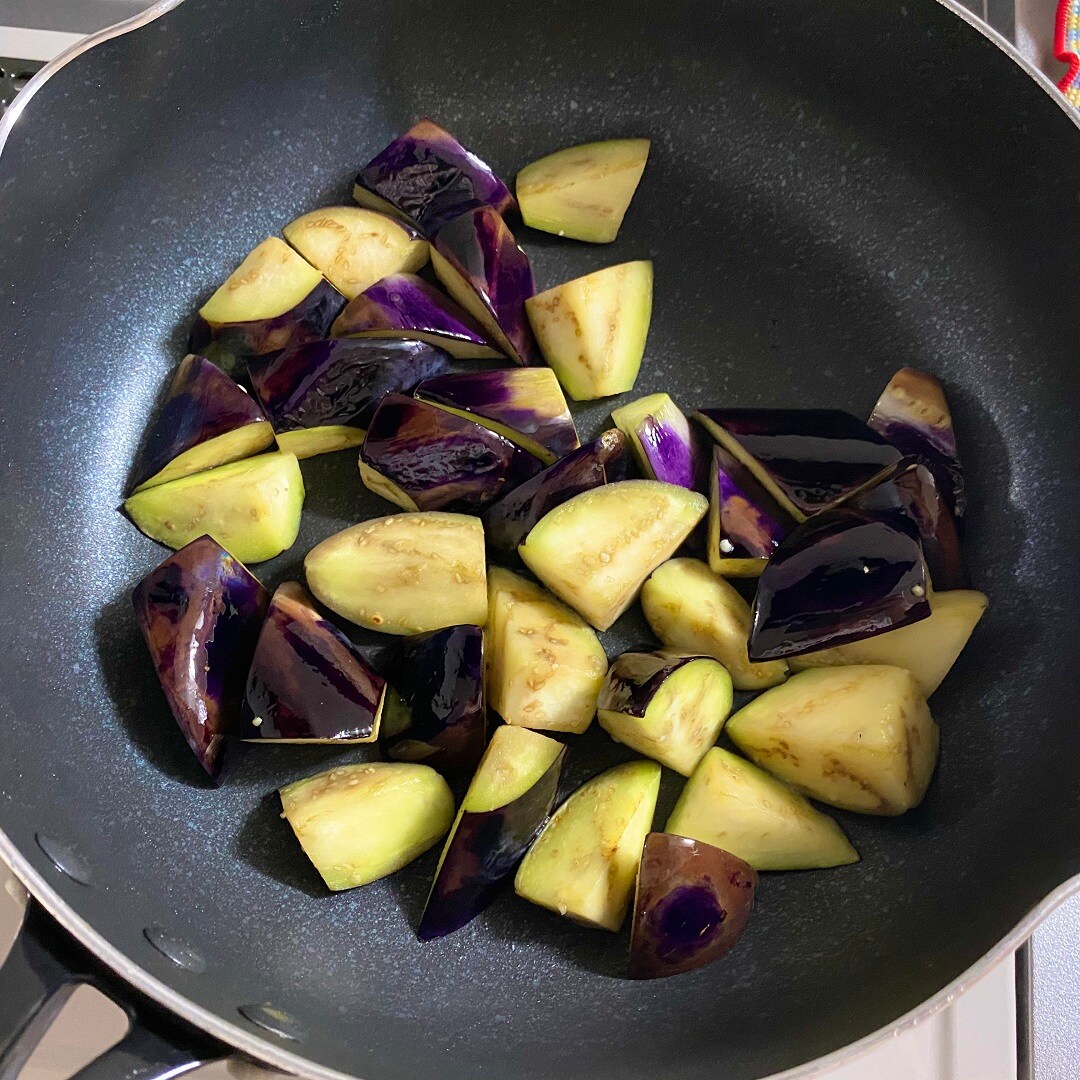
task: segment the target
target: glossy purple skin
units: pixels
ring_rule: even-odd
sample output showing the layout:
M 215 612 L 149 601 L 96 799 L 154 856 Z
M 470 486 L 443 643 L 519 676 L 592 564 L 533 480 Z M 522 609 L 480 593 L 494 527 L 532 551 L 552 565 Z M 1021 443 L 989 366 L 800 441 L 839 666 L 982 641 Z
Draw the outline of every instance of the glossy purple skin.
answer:
M 407 336 L 410 332 L 436 335 L 457 342 L 481 346 L 488 345 L 482 331 L 472 318 L 449 297 L 418 276 L 404 273 L 386 277 L 349 302 L 333 324 L 330 332 L 336 337 L 375 331 L 395 332 Z
M 490 205 L 502 214 L 515 208 L 516 203 L 509 189 L 480 158 L 462 146 L 451 135 L 428 118 L 424 118 L 392 142 L 365 166 L 356 178 L 355 185 L 374 193 L 411 219 L 426 233 L 432 233 L 442 224 L 475 207 Z
M 488 727 L 484 689 L 484 632 L 479 626 L 457 625 L 401 641 L 388 671 L 404 713 L 393 722 L 394 734 L 383 742 L 388 758 L 420 762 L 452 776 L 472 775 L 487 746 Z
M 926 569 L 916 524 L 902 511 L 867 512 L 845 506 L 828 510 L 806 521 L 786 537 L 763 570 L 755 599 L 748 653 L 750 660 L 779 659 L 870 637 L 926 618 L 930 613 Z
M 648 471 L 653 479 L 695 490 L 701 486 L 702 474 L 699 454 L 691 432 L 689 440 L 679 431 L 648 414 L 640 423 L 636 433 L 643 454 L 648 464 Z
M 243 565 L 208 536 L 202 536 L 171 555 L 137 584 L 132 597 L 134 610 L 170 708 L 192 750 L 207 773 L 217 779 L 221 773 L 224 739 L 238 731 L 246 677 L 269 601 L 269 593 Z
M 728 852 L 696 840 L 664 833 L 650 833 L 645 842 L 634 905 L 628 975 L 634 979 L 648 979 L 666 977 L 690 971 L 720 959 L 738 942 L 752 913 L 758 876 L 752 866 Z
M 560 458 L 579 447 L 577 430 L 564 400 L 561 414 L 550 415 L 530 406 L 529 400 L 520 388 L 522 369 L 494 369 L 449 374 L 426 380 L 415 389 L 418 397 L 457 408 L 522 433 Z
M 718 558 L 749 559 L 768 559 L 779 544 L 796 524 L 789 514 L 743 465 L 721 446 L 714 445 L 709 490 L 710 503 L 719 515 L 720 550 L 715 553 Z
M 825 409 L 745 409 L 704 409 L 695 414 L 706 417 L 729 433 L 762 467 L 781 490 L 799 510 L 808 515 L 826 509 L 899 462 L 901 453 L 880 435 L 855 417 L 841 410 Z
M 440 228 L 431 241 L 435 249 L 466 282 L 482 301 L 502 330 L 515 353 L 508 358 L 524 366 L 543 363 L 525 311 L 524 302 L 536 293 L 530 261 L 500 215 L 488 205 L 461 215 Z
M 329 425 L 365 427 L 385 394 L 395 392 L 410 392 L 420 381 L 449 369 L 449 357 L 441 350 L 419 341 L 371 339 L 326 339 L 293 346 L 278 354 L 248 361 L 250 382 L 278 432 Z
M 270 742 L 274 740 L 351 741 L 369 740 L 374 731 L 385 689 L 385 680 L 374 672 L 352 642 L 316 610 L 314 599 L 298 582 L 285 582 L 274 592 L 248 674 L 241 732 L 244 739 Z
M 521 564 L 517 549 L 536 523 L 547 513 L 576 495 L 607 483 L 612 470 L 624 457 L 626 440 L 616 428 L 602 433 L 593 441 L 570 453 L 503 497 L 482 515 L 488 551 L 494 556 L 513 565 Z
M 520 797 L 497 809 L 483 812 L 464 812 L 453 832 L 430 894 L 417 931 L 418 939 L 425 941 L 443 937 L 462 928 L 489 906 L 513 874 L 550 814 L 555 802 L 566 752 L 564 747 L 543 776 Z
M 272 353 L 291 346 L 326 337 L 332 324 L 344 305 L 346 299 L 328 282 L 322 279 L 297 306 L 270 319 L 212 325 L 197 314 L 190 332 L 188 346 L 189 352 L 204 355 L 230 373 L 237 373 L 247 358 Z
M 677 655 L 661 652 L 629 652 L 619 655 L 610 666 L 601 688 L 597 705 L 597 709 L 634 717 L 643 718 L 654 697 L 668 677 L 688 663 L 705 657 L 694 655 Z
M 508 440 L 474 422 L 427 403 L 393 393 L 382 399 L 371 420 L 360 453 L 360 461 L 405 492 L 421 511 L 479 512 L 506 492 L 541 471 L 541 461 Z
M 966 507 L 964 479 L 959 460 L 953 425 L 943 386 L 936 377 L 926 372 L 907 367 L 899 370 L 890 381 L 875 406 L 868 425 L 885 438 L 905 456 L 924 465 L 933 473 L 938 489 L 948 508 L 957 522 L 962 520 Z
M 134 469 L 134 486 L 138 486 L 158 473 L 176 457 L 198 445 L 251 423 L 265 422 L 267 418 L 259 404 L 219 368 L 204 357 L 190 354 L 178 366 L 163 404 L 148 431 Z

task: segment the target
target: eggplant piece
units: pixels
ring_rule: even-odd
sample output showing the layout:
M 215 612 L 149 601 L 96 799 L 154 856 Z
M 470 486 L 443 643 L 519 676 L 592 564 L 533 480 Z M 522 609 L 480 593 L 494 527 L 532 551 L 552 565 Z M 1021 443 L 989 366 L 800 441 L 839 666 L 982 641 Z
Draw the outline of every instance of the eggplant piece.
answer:
M 747 655 L 753 660 L 778 659 L 866 638 L 929 617 L 928 580 L 917 526 L 902 512 L 869 513 L 842 506 L 816 515 L 788 535 L 778 548 L 760 576 Z
M 880 665 L 810 669 L 794 675 L 782 686 L 770 689 L 737 712 L 727 724 L 727 733 L 738 748 L 759 766 L 811 797 L 834 807 L 867 814 L 896 816 L 921 803 L 936 765 L 939 730 L 912 674 L 900 668 Z
M 372 743 L 378 738 L 386 681 L 372 669 L 351 641 L 317 611 L 313 599 L 300 584 L 291 580 L 278 587 L 273 596 L 248 675 L 242 728 L 246 741 L 274 743 Z
M 417 932 L 421 942 L 443 937 L 464 927 L 494 900 L 501 887 L 509 880 L 550 813 L 557 794 L 566 749 L 556 741 L 527 729 L 504 726 L 496 729 L 465 796 L 443 852 Z
M 253 388 L 274 424 L 280 446 L 302 458 L 362 443 L 365 430 L 381 399 L 388 393 L 410 392 L 417 384 L 449 369 L 449 357 L 441 350 L 418 341 L 362 340 L 322 340 L 291 347 L 275 355 L 249 360 L 248 369 Z
M 595 243 L 609 243 L 615 239 L 646 165 L 650 147 L 649 139 L 616 139 L 596 142 L 565 148 L 531 163 L 518 173 L 515 185 L 523 219 L 531 227 L 554 234 Z
M 384 396 L 371 420 L 360 454 L 359 468 L 364 484 L 372 491 L 406 510 L 479 512 L 503 494 L 538 473 L 543 466 L 539 459 L 492 430 L 440 407 L 398 394 Z
M 483 625 L 487 618 L 487 589 L 482 524 L 474 517 L 445 513 L 398 514 L 362 522 L 324 540 L 309 552 L 304 562 L 307 584 L 316 598 L 334 612 L 363 627 L 388 634 L 407 635 L 431 631 L 459 624 Z
M 613 429 L 602 433 L 592 442 L 570 453 L 534 477 L 513 489 L 484 512 L 483 519 L 488 546 L 492 556 L 519 565 L 518 549 L 537 522 L 549 512 L 579 494 L 605 484 L 624 453 L 625 443 L 621 433 Z
M 557 379 L 549 368 L 502 369 L 441 375 L 423 382 L 415 389 L 416 396 L 457 414 L 474 420 L 526 450 L 547 465 L 579 447 L 578 435 Z
M 732 706 L 733 683 L 726 669 L 712 657 L 657 652 L 647 653 L 627 652 L 619 656 L 610 666 L 597 702 L 598 721 L 612 738 L 688 777 L 717 739 Z
M 132 595 L 134 611 L 170 709 L 187 742 L 209 776 L 220 776 L 225 738 L 239 731 L 245 675 L 255 651 L 261 624 L 269 603 L 270 595 L 242 563 L 209 536 L 202 536 L 167 558 L 138 583 Z
M 750 865 L 733 854 L 703 842 L 666 833 L 651 833 L 645 840 L 635 893 L 628 974 L 633 979 L 663 978 L 690 971 L 717 961 L 731 950 L 743 934 L 753 908 L 758 875 Z
M 331 332 L 334 337 L 381 338 L 397 338 L 421 341 L 444 350 L 456 359 L 499 359 L 502 355 L 487 342 L 478 324 L 450 298 L 421 278 L 411 274 L 387 275 L 350 301 L 334 322 Z
M 535 293 L 531 264 L 501 216 L 488 205 L 463 214 L 442 226 L 432 239 L 431 260 L 434 271 L 451 296 L 480 326 L 489 342 L 514 363 L 527 367 L 539 363 L 536 343 L 525 314 L 525 301 Z
M 829 508 L 866 487 L 870 487 L 893 470 L 901 460 L 901 453 L 879 434 L 848 413 L 833 409 L 741 409 L 702 409 L 692 414 L 724 449 L 736 457 L 796 521 Z
M 162 406 L 150 427 L 133 471 L 136 478 L 135 492 L 258 454 L 274 444 L 274 431 L 259 404 L 218 367 L 203 357 L 189 354 L 177 368 Z
M 655 763 L 638 760 L 612 767 L 581 786 L 556 811 L 525 856 L 514 880 L 516 895 L 586 926 L 618 932 L 630 905 L 644 841 L 652 825 L 662 772 Z
M 716 746 L 707 753 L 683 789 L 665 828 L 665 832 L 711 844 L 744 860 L 756 870 L 796 870 L 833 867 L 857 862 L 859 856 L 835 821 L 812 806 L 802 795 L 755 765 L 722 748 Z
M 428 118 L 423 118 L 402 135 L 394 140 L 362 169 L 355 181 L 353 195 L 358 203 L 385 212 L 393 213 L 413 222 L 430 236 L 443 224 L 474 208 L 489 206 L 502 215 L 517 206 L 510 190 L 479 157 L 461 145 L 446 131 Z
M 707 511 L 707 501 L 699 494 L 674 485 L 645 480 L 629 480 L 606 485 L 577 495 L 549 513 L 534 527 L 518 551 L 524 563 L 549 589 L 580 613 L 599 630 L 607 630 L 634 600 L 646 578 L 680 546 Z
M 953 425 L 943 386 L 937 378 L 926 372 L 907 367 L 899 370 L 889 382 L 875 406 L 868 422 L 869 427 L 887 439 L 903 456 L 927 467 L 933 475 L 937 487 L 955 521 L 960 522 L 965 515 L 966 503 L 964 478 L 959 459 Z
M 492 566 L 488 575 L 489 668 L 487 675 L 489 704 L 508 724 L 542 730 L 580 734 L 588 728 L 596 711 L 597 697 L 608 667 L 605 652 L 594 631 L 574 612 L 537 585 L 509 571 Z
M 576 401 L 591 400 L 632 390 L 639 373 L 651 319 L 653 282 L 653 269 L 650 261 L 635 261 L 612 266 L 568 282 L 525 300 L 525 310 L 544 358 L 556 374 L 565 391 Z
M 660 393 L 648 396 L 612 411 L 612 420 L 629 440 L 639 464 L 646 478 L 674 484 L 695 490 L 701 489 L 703 480 L 698 451 L 687 419 L 668 395 Z
M 310 212 L 289 223 L 283 230 L 284 238 L 348 300 L 352 300 L 366 289 L 390 274 L 416 272 L 429 260 L 429 243 L 412 227 L 395 218 L 362 207 L 336 206 Z
M 778 545 L 796 525 L 794 518 L 772 497 L 747 468 L 719 445 L 714 445 L 709 485 L 708 554 L 710 569 L 726 577 L 758 577 Z
M 448 831 L 454 819 L 454 798 L 445 780 L 434 770 L 422 764 L 371 762 L 341 766 L 288 785 L 279 791 L 284 814 L 304 852 L 332 892 L 361 886 L 394 873 L 434 846 Z
M 280 238 L 270 237 L 257 246 L 201 308 L 191 329 L 188 348 L 190 352 L 206 356 L 232 373 L 245 358 L 278 351 L 291 345 L 324 337 L 346 301 L 321 274 Z
M 392 719 L 392 730 L 383 743 L 388 756 L 400 760 L 420 761 L 449 775 L 471 775 L 482 756 L 487 743 L 488 728 L 484 687 L 484 631 L 476 625 L 459 625 L 403 640 L 394 654 L 387 674 L 398 691 L 400 714 Z
M 265 453 L 135 493 L 125 501 L 123 508 L 142 533 L 176 550 L 205 534 L 210 536 L 246 564 L 269 560 L 292 546 L 298 534 L 305 490 L 296 455 L 285 453 Z

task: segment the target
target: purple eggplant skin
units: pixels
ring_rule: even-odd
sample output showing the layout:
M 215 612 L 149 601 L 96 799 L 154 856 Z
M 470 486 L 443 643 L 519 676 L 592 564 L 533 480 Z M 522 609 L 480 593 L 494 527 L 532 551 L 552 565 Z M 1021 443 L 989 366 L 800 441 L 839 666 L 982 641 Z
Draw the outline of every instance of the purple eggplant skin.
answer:
M 700 472 L 692 439 L 688 442 L 675 429 L 650 415 L 645 417 L 639 426 L 638 437 L 656 480 L 671 483 L 694 490 L 699 486 Z
M 514 210 L 516 203 L 509 189 L 480 158 L 464 147 L 445 130 L 428 118 L 423 118 L 402 135 L 394 140 L 361 170 L 355 181 L 354 196 L 359 203 L 383 210 L 389 208 L 412 221 L 429 236 L 442 224 L 476 207 L 492 205 L 499 214 Z
M 240 374 L 247 358 L 277 352 L 290 346 L 324 338 L 328 335 L 331 326 L 345 304 L 345 298 L 328 282 L 322 279 L 301 302 L 288 311 L 268 319 L 212 325 L 200 316 L 196 316 L 189 335 L 188 351 L 205 356 L 231 374 Z
M 520 797 L 497 809 L 480 812 L 463 812 L 435 878 L 417 933 L 420 941 L 437 939 L 461 929 L 491 904 L 508 880 L 512 879 L 518 865 L 553 810 L 566 753 L 565 746 L 542 777 Z
M 220 777 L 224 739 L 238 732 L 244 685 L 270 598 L 263 586 L 239 561 L 207 535 L 179 549 L 141 580 L 132 594 L 133 607 L 164 692 L 177 723 L 203 768 L 214 779 Z
M 843 506 L 820 513 L 791 532 L 778 547 L 759 578 L 747 655 L 753 661 L 778 659 L 863 639 L 916 622 L 930 615 L 927 574 L 917 526 L 903 511 L 865 511 Z
M 708 658 L 702 655 L 674 654 L 658 652 L 629 652 L 621 654 L 610 666 L 599 696 L 597 709 L 643 719 L 649 705 L 666 680 L 678 669 L 695 660 Z
M 662 978 L 690 971 L 720 959 L 739 941 L 752 912 L 759 875 L 750 865 L 730 853 L 703 842 L 670 834 L 653 832 L 646 837 L 638 877 L 633 913 L 628 975 L 634 979 Z
M 530 453 L 477 423 L 428 403 L 393 393 L 383 398 L 371 419 L 360 453 L 361 465 L 391 483 L 415 505 L 409 509 L 478 513 L 509 490 L 539 473 L 542 463 Z
M 459 625 L 402 640 L 396 650 L 387 672 L 406 714 L 393 724 L 394 733 L 382 742 L 387 757 L 398 760 L 419 761 L 453 778 L 472 776 L 487 746 L 488 726 L 484 688 L 484 632 L 479 626 Z
M 828 508 L 899 464 L 902 455 L 893 445 L 851 414 L 835 409 L 741 409 L 704 409 L 695 414 L 723 429 L 743 450 L 757 461 L 798 511 L 807 516 Z
M 313 597 L 299 583 L 289 580 L 276 589 L 262 627 L 248 675 L 241 729 L 245 740 L 255 742 L 372 742 L 376 738 L 385 690 L 385 680 L 373 670 L 349 639 L 317 611 Z
M 939 491 L 954 519 L 959 522 L 963 519 L 966 507 L 964 476 L 959 460 L 953 423 L 942 384 L 934 375 L 906 366 L 897 372 L 886 387 L 873 410 L 868 424 L 907 457 L 925 466 L 932 472 Z
M 520 565 L 518 548 L 536 523 L 547 513 L 581 492 L 600 486 L 617 477 L 612 475 L 624 459 L 626 446 L 624 437 L 616 428 L 602 433 L 593 441 L 572 452 L 514 489 L 485 511 L 482 517 L 489 554 L 511 565 Z
M 450 362 L 446 352 L 420 341 L 371 339 L 326 339 L 293 346 L 275 355 L 248 360 L 249 380 L 278 433 L 330 425 L 366 427 L 382 398 L 390 392 L 410 392 L 420 382 L 448 370 Z

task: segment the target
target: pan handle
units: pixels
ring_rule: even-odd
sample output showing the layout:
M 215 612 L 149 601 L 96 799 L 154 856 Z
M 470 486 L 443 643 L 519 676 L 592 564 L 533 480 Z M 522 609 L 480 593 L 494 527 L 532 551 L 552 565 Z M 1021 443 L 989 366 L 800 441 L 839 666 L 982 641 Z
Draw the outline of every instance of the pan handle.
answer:
M 229 1048 L 181 1021 L 125 983 L 65 931 L 34 899 L 26 904 L 21 930 L 6 960 L 0 968 L 0 1080 L 14 1080 L 75 988 L 84 984 L 94 986 L 123 1008 L 129 1019 L 129 1030 L 120 1042 L 77 1073 L 73 1080 L 169 1080 L 204 1064 L 228 1057 Z

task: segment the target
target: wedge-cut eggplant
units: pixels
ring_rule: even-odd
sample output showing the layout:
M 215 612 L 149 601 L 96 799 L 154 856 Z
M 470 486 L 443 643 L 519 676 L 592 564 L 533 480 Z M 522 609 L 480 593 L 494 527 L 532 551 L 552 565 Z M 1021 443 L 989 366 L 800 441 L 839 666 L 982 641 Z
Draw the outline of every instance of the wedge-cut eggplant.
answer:
M 693 414 L 718 443 L 750 471 L 768 491 L 798 522 L 834 505 L 887 475 L 902 460 L 899 451 L 881 436 L 849 413 L 833 409 L 741 409 L 702 409 Z
M 689 654 L 710 656 L 719 661 L 730 673 L 735 690 L 754 691 L 778 684 L 787 677 L 788 667 L 785 661 L 750 662 L 747 653 L 747 642 L 752 622 L 751 608 L 731 584 L 713 572 L 701 561 L 690 558 L 679 558 L 667 561 L 653 573 L 642 588 L 641 601 L 644 614 L 653 632 L 666 648 Z
M 928 582 L 917 526 L 906 514 L 894 510 L 875 514 L 841 506 L 814 516 L 787 536 L 771 558 L 759 580 L 748 650 L 752 660 L 778 659 L 870 637 L 929 617 Z
M 489 668 L 488 672 L 489 704 L 508 724 L 536 729 L 580 734 L 589 726 L 596 711 L 597 698 L 607 667 L 606 655 L 594 631 L 577 614 L 534 583 L 499 567 L 490 567 L 488 581 Z
M 627 652 L 618 657 L 609 668 L 597 704 L 599 723 L 614 739 L 686 776 L 692 773 L 706 752 L 714 745 L 732 706 L 732 680 L 725 668 L 714 658 L 661 652 Z
M 502 355 L 487 342 L 478 324 L 458 305 L 442 292 L 421 278 L 411 274 L 394 274 L 385 277 L 349 302 L 333 324 L 331 332 L 335 337 L 394 338 L 422 341 L 442 349 L 457 359 L 498 359 Z
M 928 468 L 933 475 L 938 489 L 954 519 L 959 522 L 964 516 L 966 505 L 964 479 L 958 456 L 954 429 L 943 386 L 937 378 L 926 372 L 907 367 L 899 370 L 889 382 L 875 406 L 868 425 L 885 438 L 907 458 L 915 460 Z
M 279 445 L 301 458 L 362 443 L 365 429 L 381 399 L 388 393 L 409 392 L 420 382 L 448 370 L 450 358 L 441 350 L 414 340 L 322 340 L 295 346 L 274 355 L 248 361 L 250 381 L 279 435 Z
M 220 774 L 225 738 L 240 731 L 240 712 L 244 694 L 244 678 L 255 650 L 261 623 L 269 602 L 269 594 L 241 562 L 208 536 L 202 536 L 169 557 L 137 584 L 132 597 L 135 614 L 172 713 L 190 747 L 207 773 L 216 778 Z
M 346 301 L 321 274 L 280 238 L 270 237 L 257 246 L 201 308 L 190 332 L 189 351 L 205 356 L 234 373 L 247 357 L 275 352 L 290 345 L 324 337 Z
M 612 411 L 612 420 L 630 442 L 639 465 L 647 478 L 695 489 L 701 489 L 703 478 L 698 451 L 687 419 L 667 394 L 653 394 Z
M 450 411 L 473 419 L 528 451 L 547 465 L 579 447 L 577 432 L 558 381 L 550 369 L 540 367 L 503 369 L 442 375 L 425 381 L 416 388 L 417 397 L 437 404 Z
M 581 613 L 595 628 L 606 631 L 634 600 L 646 578 L 678 548 L 705 514 L 708 502 L 699 494 L 674 485 L 645 480 L 631 480 L 610 484 L 579 494 L 546 515 L 529 534 L 519 553 L 523 561 L 550 590 Z
M 645 840 L 635 894 L 628 975 L 633 979 L 665 978 L 702 967 L 723 957 L 741 938 L 753 908 L 758 875 L 748 863 L 726 851 L 697 840 L 665 833 L 651 833 Z
M 488 205 L 463 214 L 442 226 L 432 239 L 431 258 L 433 269 L 450 294 L 479 324 L 490 344 L 515 363 L 526 366 L 540 363 L 536 344 L 525 313 L 525 301 L 535 293 L 531 264 L 501 216 Z
M 546 232 L 595 243 L 608 243 L 615 239 L 645 167 L 650 147 L 649 139 L 616 139 L 568 147 L 531 163 L 518 173 L 515 186 L 523 218 L 528 225 Z
M 138 491 L 254 455 L 274 445 L 274 432 L 260 405 L 218 367 L 205 358 L 190 354 L 178 366 L 160 411 L 151 425 L 134 469 Z
M 642 362 L 652 311 L 653 267 L 650 261 L 634 261 L 606 268 L 533 296 L 524 305 L 543 356 L 573 400 L 590 400 L 630 391 L 635 383 Z
M 459 625 L 403 640 L 393 656 L 387 673 L 397 692 L 393 717 L 387 717 L 393 729 L 383 743 L 389 756 L 394 759 L 420 761 L 449 775 L 471 775 L 486 748 L 488 728 L 484 689 L 484 631 L 476 625 Z
M 360 454 L 360 474 L 367 488 L 407 510 L 437 510 L 478 512 L 541 470 L 541 460 L 502 436 L 472 420 L 432 404 L 398 394 L 384 396 L 370 422 Z
M 454 798 L 445 780 L 434 770 L 422 764 L 373 762 L 340 766 L 284 787 L 279 791 L 284 814 L 303 850 L 330 890 L 338 891 L 361 886 L 393 873 L 435 845 L 448 831 L 454 819 Z
M 144 534 L 176 550 L 207 534 L 246 564 L 271 559 L 293 545 L 298 532 L 305 491 L 296 455 L 286 453 L 268 453 L 229 464 L 135 493 L 124 502 L 124 510 Z
M 874 815 L 899 815 L 921 803 L 937 761 L 938 728 L 912 674 L 901 668 L 877 665 L 810 669 L 793 675 L 783 686 L 772 688 L 738 711 L 727 724 L 727 735 L 752 761 L 811 797 L 838 808 Z
M 317 611 L 313 599 L 297 581 L 283 583 L 274 593 L 248 675 L 242 734 L 247 741 L 274 743 L 371 743 L 378 738 L 386 682 L 370 666 L 349 639 Z
M 381 211 L 395 213 L 412 221 L 430 236 L 444 223 L 476 207 L 491 206 L 500 214 L 513 209 L 516 204 L 510 190 L 479 157 L 461 145 L 446 131 L 428 118 L 423 118 L 391 143 L 364 167 L 356 178 L 353 194 L 357 202 Z
M 558 742 L 525 728 L 497 727 L 465 796 L 443 852 L 417 933 L 421 941 L 442 937 L 465 926 L 491 903 L 503 885 L 509 880 L 550 813 L 556 797 L 566 750 Z
M 487 592 L 482 524 L 474 517 L 445 513 L 398 514 L 362 522 L 324 540 L 309 552 L 304 563 L 308 586 L 317 599 L 338 614 L 363 627 L 389 634 L 417 634 L 460 624 L 484 625 L 487 618 Z
M 835 821 L 813 807 L 802 795 L 755 765 L 722 748 L 716 746 L 706 754 L 684 788 L 665 827 L 665 832 L 709 843 L 744 860 L 757 870 L 794 870 L 832 867 L 857 862 L 859 856 Z
M 754 577 L 760 575 L 766 563 L 782 540 L 797 525 L 793 517 L 773 498 L 746 467 L 719 445 L 714 445 L 709 485 L 708 554 L 710 569 L 727 577 Z
M 514 880 L 515 890 L 520 897 L 590 927 L 617 932 L 623 923 L 631 901 L 645 837 L 651 829 L 662 772 L 655 763 L 638 760 L 614 766 L 581 786 L 556 811 L 524 858 Z
M 429 243 L 412 227 L 393 217 L 360 207 L 334 206 L 304 214 L 284 227 L 284 238 L 349 301 L 388 275 L 414 272 L 428 262 Z
M 493 556 L 513 564 L 520 563 L 518 549 L 536 523 L 549 512 L 579 494 L 605 484 L 624 453 L 625 443 L 621 433 L 614 429 L 602 433 L 593 441 L 569 454 L 504 496 L 485 511 L 483 518 L 489 550 Z

